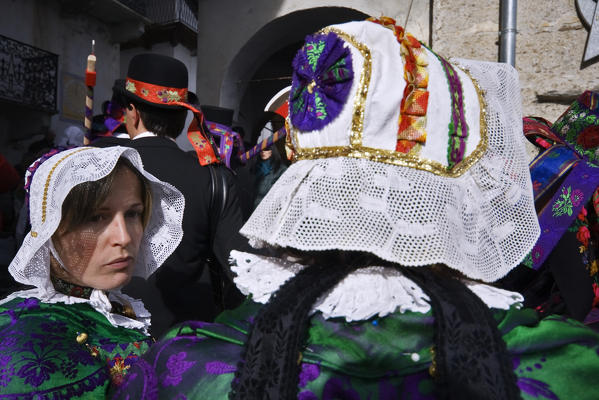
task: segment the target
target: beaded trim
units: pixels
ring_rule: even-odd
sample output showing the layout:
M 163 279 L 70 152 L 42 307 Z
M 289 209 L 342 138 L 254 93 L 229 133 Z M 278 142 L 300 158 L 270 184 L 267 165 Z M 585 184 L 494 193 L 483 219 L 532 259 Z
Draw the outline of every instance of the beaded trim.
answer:
M 51 281 L 56 291 L 66 295 L 86 299 L 90 299 L 91 294 L 94 289 L 90 287 L 86 287 L 74 284 L 66 281 L 60 278 L 50 274 Z
M 448 127 L 449 131 L 448 148 L 447 161 L 448 159 L 448 168 L 450 169 L 460 162 L 464 157 L 469 130 L 466 120 L 464 110 L 462 85 L 458 73 L 448 61 L 434 53 L 436 55 L 444 69 L 449 86 L 451 97 L 451 119 Z
M 397 25 L 394 19 L 386 17 L 378 18 L 369 18 L 368 21 L 379 24 L 384 27 L 392 30 L 401 48 L 401 54 L 404 60 L 404 79 L 406 83 L 400 107 L 400 114 L 398 124 L 396 151 L 403 153 L 417 154 L 422 146 L 416 146 L 426 142 L 426 118 L 429 94 L 428 89 L 428 59 L 423 47 L 418 40 L 406 32 L 403 27 Z
M 353 36 L 334 28 L 324 28 L 323 32 L 333 31 L 360 51 L 364 58 L 363 68 L 354 102 L 349 146 L 333 146 L 304 148 L 300 147 L 298 138 L 299 130 L 292 125 L 287 117 L 286 124 L 289 133 L 288 150 L 293 153 L 294 161 L 338 157 L 347 157 L 367 159 L 373 161 L 422 170 L 446 177 L 459 177 L 484 155 L 488 144 L 488 137 L 486 119 L 486 102 L 482 91 L 479 85 L 466 68 L 460 68 L 470 79 L 476 91 L 480 107 L 479 119 L 480 123 L 480 141 L 475 149 L 459 163 L 450 169 L 446 166 L 436 161 L 420 158 L 417 151 L 419 144 L 409 153 L 405 153 L 363 146 L 362 142 L 365 104 L 370 80 L 372 64 L 370 52 L 367 46 L 356 40 Z
M 51 178 L 55 170 L 60 163 L 69 157 L 84 150 L 92 149 L 90 147 L 83 147 L 68 154 L 64 156 L 55 163 L 52 167 L 48 175 L 44 188 L 42 202 L 42 223 L 44 223 L 46 219 L 47 195 Z

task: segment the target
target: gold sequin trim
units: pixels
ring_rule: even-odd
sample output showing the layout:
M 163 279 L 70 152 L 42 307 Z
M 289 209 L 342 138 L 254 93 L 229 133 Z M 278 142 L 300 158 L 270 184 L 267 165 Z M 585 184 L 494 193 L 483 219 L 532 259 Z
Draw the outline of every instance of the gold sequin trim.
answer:
M 92 149 L 91 147 L 83 147 L 64 156 L 55 163 L 52 167 L 48 175 L 44 188 L 42 202 L 42 223 L 44 223 L 46 219 L 47 197 L 50 181 L 53 174 L 58 165 L 63 161 L 69 157 L 84 150 Z M 33 237 L 33 232 L 32 235 Z
M 358 49 L 364 58 L 363 66 L 357 93 L 354 100 L 350 141 L 351 147 L 358 147 L 362 145 L 362 141 L 364 114 L 365 107 L 371 76 L 372 62 L 370 49 L 364 44 L 356 40 L 355 37 L 335 28 L 326 28 L 321 31 L 325 33 L 333 32 Z
M 334 32 L 359 49 L 365 57 L 365 61 L 359 86 L 354 105 L 354 110 L 352 120 L 352 128 L 349 146 L 334 146 L 311 148 L 300 148 L 298 137 L 299 131 L 290 122 L 288 132 L 291 132 L 291 141 L 294 153 L 294 161 L 338 157 L 346 157 L 366 159 L 378 162 L 422 170 L 446 177 L 459 177 L 481 158 L 488 146 L 488 138 L 486 118 L 486 104 L 483 91 L 467 69 L 463 67 L 458 68 L 467 74 L 476 90 L 479 102 L 480 110 L 479 116 L 480 122 L 480 140 L 473 152 L 448 171 L 447 166 L 435 161 L 420 158 L 418 155 L 421 150 L 420 146 L 407 154 L 381 149 L 362 146 L 362 135 L 365 105 L 371 71 L 371 64 L 370 53 L 366 46 L 356 41 L 354 37 L 333 28 L 327 28 L 322 32 L 326 33 L 330 31 Z M 367 50 L 368 60 L 365 54 L 362 50 Z
M 437 376 L 437 369 L 436 356 L 436 352 L 434 346 L 430 348 L 431 358 L 431 363 L 428 370 L 430 376 L 434 378 Z

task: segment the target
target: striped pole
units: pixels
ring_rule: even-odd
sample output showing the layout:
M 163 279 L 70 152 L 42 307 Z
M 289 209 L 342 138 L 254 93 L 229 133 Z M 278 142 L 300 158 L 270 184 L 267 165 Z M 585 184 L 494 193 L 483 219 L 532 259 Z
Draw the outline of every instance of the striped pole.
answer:
M 280 139 L 284 138 L 287 134 L 285 126 L 277 131 L 271 136 L 265 139 L 244 153 L 239 156 L 240 160 L 245 163 L 246 162 L 255 156 L 261 151 L 266 149 L 272 146 L 276 142 Z
M 84 140 L 84 145 L 88 145 L 92 138 L 92 129 L 93 107 L 93 92 L 96 81 L 96 69 L 95 71 L 96 58 L 94 52 L 95 44 L 95 40 L 92 40 L 92 49 L 91 53 L 87 58 L 87 65 L 85 79 L 87 88 L 85 106 L 85 118 L 84 123 L 86 130 Z

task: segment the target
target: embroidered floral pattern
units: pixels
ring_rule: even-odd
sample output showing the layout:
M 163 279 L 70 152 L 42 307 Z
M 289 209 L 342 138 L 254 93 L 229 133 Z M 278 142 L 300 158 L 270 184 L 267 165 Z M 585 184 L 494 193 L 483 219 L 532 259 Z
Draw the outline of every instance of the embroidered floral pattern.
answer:
M 315 72 L 318 60 L 324 49 L 325 45 L 325 40 L 320 40 L 317 42 L 313 42 L 309 44 L 306 48 L 306 55 L 308 60 L 308 64 L 311 66 L 313 71 Z
M 353 80 L 353 72 L 351 52 L 343 40 L 331 32 L 326 34 L 319 34 L 308 36 L 305 44 L 298 52 L 293 61 L 293 67 L 292 86 L 290 94 L 290 117 L 293 124 L 299 129 L 305 131 L 311 131 L 322 128 L 338 116 L 347 101 Z
M 223 362 L 217 361 L 206 362 L 205 366 L 206 372 L 212 375 L 219 375 L 223 374 L 232 373 L 236 371 L 236 367 Z
M 134 83 L 128 80 L 126 82 L 126 90 L 130 91 L 128 92 L 136 93 L 136 87 Z
M 571 192 L 571 187 L 562 187 L 562 192 L 560 196 L 552 206 L 552 215 L 555 217 L 565 215 L 571 216 L 573 211 L 572 212 L 573 206 Z
M 17 308 L 28 310 L 39 308 L 39 300 L 35 298 L 30 298 L 26 299 L 22 302 L 16 305 L 16 309 Z
M 599 152 L 596 151 L 599 144 L 599 94 L 591 91 L 587 91 L 582 94 L 558 120 L 553 125 L 551 129 L 559 134 L 580 154 L 584 156 L 591 162 L 599 162 Z
M 22 299 L 18 298 L 1 306 L 7 311 L 0 312 L 0 392 L 13 394 L 16 390 L 31 394 L 30 398 L 36 398 L 35 393 L 42 393 L 49 398 L 69 398 L 84 395 L 93 396 L 106 385 L 111 372 L 114 384 L 122 382 L 125 373 L 141 353 L 150 346 L 146 343 L 115 342 L 116 333 L 109 322 L 86 304 L 45 304 L 34 298 Z M 109 332 L 110 339 L 103 341 L 104 345 L 96 345 L 93 341 L 92 333 L 98 330 L 97 326 L 100 320 L 105 323 L 99 330 Z M 94 358 L 86 346 L 79 344 L 76 340 L 78 332 L 84 330 L 90 333 L 90 347 L 98 354 Z M 139 332 L 126 330 L 123 334 L 128 341 L 135 337 L 146 337 Z M 46 318 L 49 312 L 53 313 L 53 318 Z
M 299 387 L 305 387 L 310 381 L 314 381 L 316 379 L 320 376 L 320 370 L 319 366 L 315 364 L 303 363 L 299 377 Z
M 80 286 L 63 280 L 55 276 L 51 275 L 51 280 L 54 287 L 57 291 L 66 295 L 76 297 L 82 298 L 89 299 L 94 288 Z
M 166 364 L 167 368 L 167 372 L 166 376 L 162 380 L 162 384 L 165 386 L 174 386 L 180 383 L 182 374 L 194 365 L 197 361 L 188 361 L 184 359 L 188 356 L 186 352 L 179 352 L 179 353 L 171 355 L 168 359 Z
M 540 260 L 544 253 L 543 254 L 543 250 L 541 246 L 535 245 L 535 246 L 531 252 L 531 258 L 533 263 L 539 262 L 537 261 Z
M 572 205 L 575 207 L 577 206 L 582 202 L 584 194 L 580 189 L 576 189 L 572 191 L 571 198 Z
M 188 94 L 187 88 L 178 88 L 166 87 L 135 80 L 127 77 L 125 85 L 126 90 L 137 95 L 143 96 L 143 99 L 152 103 L 161 104 L 165 104 L 182 102 L 186 102 Z
M 596 241 L 597 239 L 597 216 L 594 208 L 591 203 L 589 210 L 583 206 L 577 217 L 567 231 L 575 234 L 577 240 L 580 244 L 579 251 L 584 266 L 593 280 L 594 289 L 599 283 L 599 266 Z M 595 292 L 594 306 L 599 303 L 599 293 Z M 590 219 L 596 222 L 591 223 Z
M 180 101 L 181 97 L 177 91 L 171 90 L 162 90 L 164 91 L 159 91 L 156 93 L 158 97 L 162 100 L 163 103 L 176 102 Z

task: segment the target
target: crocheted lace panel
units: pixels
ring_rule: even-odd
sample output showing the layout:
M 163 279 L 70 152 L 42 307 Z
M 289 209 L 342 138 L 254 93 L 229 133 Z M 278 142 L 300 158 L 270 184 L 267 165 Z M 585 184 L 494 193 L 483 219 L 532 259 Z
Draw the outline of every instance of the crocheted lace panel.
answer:
M 405 277 L 398 270 L 388 267 L 373 266 L 357 270 L 350 274 L 335 287 L 319 299 L 314 306 L 312 312 L 320 311 L 325 318 L 343 317 L 348 321 L 366 320 L 376 316 L 383 317 L 398 310 L 402 313 L 406 311 L 425 313 L 430 311 L 429 298 L 416 283 Z M 253 300 L 262 304 L 266 303 L 282 284 L 306 266 L 275 258 L 266 257 L 238 251 L 231 251 L 232 271 L 238 275 L 233 280 L 241 292 L 246 295 L 252 295 Z M 466 286 L 476 294 L 489 308 L 508 309 L 511 305 L 523 303 L 523 298 L 519 293 L 507 291 L 487 285 L 465 280 Z

